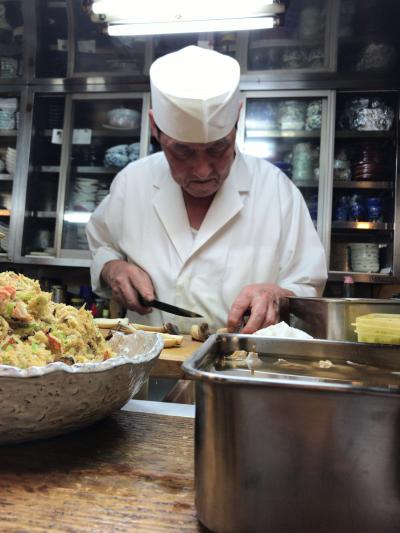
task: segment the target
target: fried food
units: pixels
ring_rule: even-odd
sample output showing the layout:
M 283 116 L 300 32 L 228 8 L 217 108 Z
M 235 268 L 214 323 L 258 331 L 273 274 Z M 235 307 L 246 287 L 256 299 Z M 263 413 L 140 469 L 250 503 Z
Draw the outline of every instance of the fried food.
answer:
M 84 306 L 78 309 L 68 305 L 52 302 L 51 294 L 41 290 L 39 282 L 17 273 L 9 271 L 0 273 L 0 364 L 24 368 L 35 366 L 44 366 L 52 362 L 61 361 L 70 364 L 102 361 L 114 355 L 94 322 L 92 315 Z

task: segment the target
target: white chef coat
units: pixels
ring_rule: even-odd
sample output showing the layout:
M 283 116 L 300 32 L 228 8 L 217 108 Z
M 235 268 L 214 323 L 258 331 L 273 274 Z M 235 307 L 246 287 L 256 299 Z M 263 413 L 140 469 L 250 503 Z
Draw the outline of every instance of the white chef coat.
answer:
M 109 194 L 94 212 L 87 226 L 87 234 L 93 258 L 91 272 L 93 291 L 100 295 L 111 296 L 100 277 L 104 263 L 114 259 L 124 259 L 139 266 L 150 275 L 158 299 L 200 313 L 212 328 L 224 327 L 232 304 L 244 286 L 256 283 L 273 283 L 290 290 L 300 296 L 320 296 L 323 290 L 327 275 L 325 254 L 301 193 L 279 169 L 264 160 L 243 154 L 236 148 L 236 156 L 228 176 L 217 193 L 197 234 L 192 234 L 180 186 L 173 180 L 164 154 L 160 152 L 132 163 L 119 172 L 112 184 Z M 189 330 L 194 319 L 181 319 L 154 309 L 151 314 L 143 316 L 130 312 L 131 319 L 136 322 L 158 325 L 168 321 L 176 322 L 184 332 Z

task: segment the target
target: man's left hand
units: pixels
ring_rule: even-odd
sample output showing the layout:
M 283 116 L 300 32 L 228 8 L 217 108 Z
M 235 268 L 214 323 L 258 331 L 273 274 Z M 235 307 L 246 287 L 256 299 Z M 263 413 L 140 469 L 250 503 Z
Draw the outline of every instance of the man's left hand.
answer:
M 278 322 L 279 320 L 279 308 L 281 300 L 289 296 L 294 296 L 293 292 L 273 284 L 264 283 L 266 284 L 255 284 L 247 286 L 242 290 L 234 302 L 229 313 L 227 325 L 228 330 L 237 331 L 240 326 L 243 322 L 243 316 L 250 311 L 250 316 L 247 322 L 239 333 L 247 334 L 251 334 L 258 330 Z

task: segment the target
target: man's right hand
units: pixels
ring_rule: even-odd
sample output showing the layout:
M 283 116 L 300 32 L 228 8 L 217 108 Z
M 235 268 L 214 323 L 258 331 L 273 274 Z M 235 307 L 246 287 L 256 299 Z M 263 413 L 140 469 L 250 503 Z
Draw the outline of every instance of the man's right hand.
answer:
M 138 293 L 146 300 L 153 300 L 155 297 L 154 288 L 150 276 L 143 270 L 137 266 L 122 260 L 113 260 L 106 263 L 102 269 L 101 276 L 104 282 L 111 288 L 113 297 L 125 307 L 141 314 L 147 314 L 151 312 L 151 308 L 141 305 L 138 297 Z

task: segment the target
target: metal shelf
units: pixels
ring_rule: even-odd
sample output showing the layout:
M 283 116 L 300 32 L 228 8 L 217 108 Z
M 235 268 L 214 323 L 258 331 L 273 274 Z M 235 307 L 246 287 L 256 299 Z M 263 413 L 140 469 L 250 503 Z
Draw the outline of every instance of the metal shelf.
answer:
M 301 182 L 303 181 L 297 181 L 297 182 L 292 180 L 292 181 L 296 186 L 297 187 L 301 189 L 302 188 L 318 188 L 319 186 L 319 182 L 317 181 L 307 181 Z
M 4 173 L 6 174 L 0 174 L 0 181 L 13 181 L 14 179 L 14 175 L 12 174 L 8 174 Z
M 252 138 L 259 138 L 261 137 L 270 138 L 320 138 L 321 134 L 320 130 L 304 131 L 306 130 L 263 130 L 246 130 L 245 140 Z
M 0 137 L 16 137 L 18 134 L 18 130 L 0 130 Z
M 122 130 L 114 129 L 107 129 L 92 129 L 91 131 L 92 137 L 130 137 L 132 138 L 140 136 L 140 129 L 131 129 L 127 130 L 121 129 Z M 44 130 L 44 137 L 52 137 L 52 130 L 48 129 Z M 63 128 L 58 128 L 61 129 Z
M 111 168 L 95 166 L 81 166 L 73 167 L 72 165 L 71 169 L 75 172 L 85 174 L 95 174 L 114 175 L 120 170 L 116 168 Z M 47 165 L 39 167 L 40 172 L 49 173 L 56 173 L 60 172 L 60 166 L 45 166 Z
M 56 211 L 27 211 L 24 215 L 28 218 L 44 218 L 55 219 L 57 214 Z
M 386 131 L 365 131 L 343 130 L 337 130 L 335 134 L 336 138 L 351 138 L 355 139 L 360 138 L 360 139 L 369 138 L 390 138 L 394 137 L 394 130 Z
M 375 230 L 386 231 L 393 230 L 394 225 L 390 223 L 381 222 L 353 221 L 333 221 L 331 225 L 332 229 L 345 229 L 361 231 L 368 230 Z
M 346 271 L 329 271 L 328 276 L 328 281 L 343 281 L 343 277 L 350 274 L 354 281 L 358 283 L 396 283 L 400 281 L 399 278 L 394 276 L 390 274 L 372 273 L 365 273 Z
M 291 38 L 285 38 L 281 39 L 263 39 L 251 41 L 250 40 L 248 50 L 263 48 L 282 47 L 320 47 L 323 43 L 322 39 L 317 40 L 315 39 L 309 40 L 305 39 Z
M 390 181 L 361 181 L 363 180 L 357 181 L 349 181 L 333 180 L 333 187 L 336 188 L 361 189 L 394 189 L 394 183 Z

